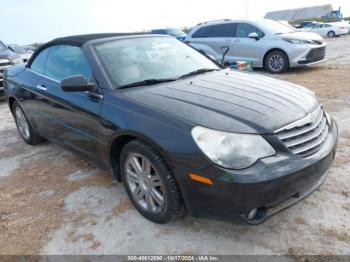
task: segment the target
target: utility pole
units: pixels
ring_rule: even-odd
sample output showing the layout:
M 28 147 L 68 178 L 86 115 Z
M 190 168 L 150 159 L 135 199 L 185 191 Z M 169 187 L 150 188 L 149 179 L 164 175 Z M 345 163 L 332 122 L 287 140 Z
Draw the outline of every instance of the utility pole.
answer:
M 246 0 L 245 5 L 245 17 L 247 20 L 248 16 L 248 3 Z

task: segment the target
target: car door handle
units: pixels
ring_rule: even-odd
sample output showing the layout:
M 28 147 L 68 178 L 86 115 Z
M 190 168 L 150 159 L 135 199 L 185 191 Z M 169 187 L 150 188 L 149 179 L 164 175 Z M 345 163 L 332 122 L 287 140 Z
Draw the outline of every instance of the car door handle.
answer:
M 241 42 L 241 40 L 237 40 L 239 39 L 233 41 L 236 43 Z
M 36 85 L 36 88 L 42 90 L 43 91 L 47 91 L 47 89 L 45 85 Z

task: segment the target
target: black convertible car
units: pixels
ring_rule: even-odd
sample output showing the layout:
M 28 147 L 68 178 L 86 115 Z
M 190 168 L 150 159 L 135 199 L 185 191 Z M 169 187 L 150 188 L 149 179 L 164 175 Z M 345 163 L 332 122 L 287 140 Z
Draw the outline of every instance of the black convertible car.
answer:
M 131 200 L 140 213 L 152 221 L 164 223 L 176 218 L 185 210 L 192 216 L 219 218 L 257 224 L 308 196 L 323 183 L 334 158 L 337 142 L 337 125 L 325 111 L 312 92 L 300 86 L 262 76 L 232 71 L 221 66 L 185 44 L 169 36 L 124 34 L 99 34 L 59 38 L 43 45 L 37 50 L 27 64 L 14 66 L 5 72 L 5 88 L 9 105 L 15 119 L 19 133 L 25 142 L 32 145 L 48 140 L 88 157 L 99 165 L 109 170 L 116 180 L 122 181 Z

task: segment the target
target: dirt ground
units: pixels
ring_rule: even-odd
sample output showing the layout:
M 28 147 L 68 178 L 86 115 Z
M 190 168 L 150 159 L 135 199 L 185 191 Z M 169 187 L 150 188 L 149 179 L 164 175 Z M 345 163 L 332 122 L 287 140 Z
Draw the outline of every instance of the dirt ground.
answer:
M 243 226 L 225 222 L 184 217 L 175 222 L 164 225 L 158 225 L 144 219 L 131 205 L 122 186 L 112 180 L 106 172 L 70 153 L 52 144 L 48 143 L 33 147 L 23 143 L 17 133 L 13 120 L 5 102 L 0 103 L 0 254 L 179 254 L 281 254 L 298 255 L 321 254 L 350 254 L 350 87 L 350 35 L 329 41 L 328 61 L 318 66 L 294 70 L 276 77 L 308 87 L 315 92 L 327 110 L 336 120 L 339 126 L 339 146 L 335 162 L 324 185 L 309 198 L 258 226 Z M 257 73 L 267 74 L 261 70 Z

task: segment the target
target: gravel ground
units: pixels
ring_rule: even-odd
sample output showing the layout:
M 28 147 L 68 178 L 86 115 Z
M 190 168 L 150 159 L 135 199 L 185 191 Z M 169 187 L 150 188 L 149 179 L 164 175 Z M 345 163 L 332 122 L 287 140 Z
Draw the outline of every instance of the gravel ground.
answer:
M 336 120 L 339 126 L 339 147 L 334 164 L 324 185 L 309 198 L 258 226 L 243 226 L 225 222 L 184 217 L 175 222 L 164 225 L 158 225 L 148 221 L 139 215 L 130 203 L 122 186 L 112 180 L 106 172 L 70 153 L 52 144 L 48 143 L 33 147 L 24 144 L 19 137 L 7 106 L 3 101 L 0 105 L 0 254 L 170 254 L 279 254 L 298 255 L 321 254 L 350 254 L 350 160 L 350 36 L 328 40 L 328 62 L 313 67 L 295 70 L 276 77 L 300 84 L 314 90 L 328 111 Z

